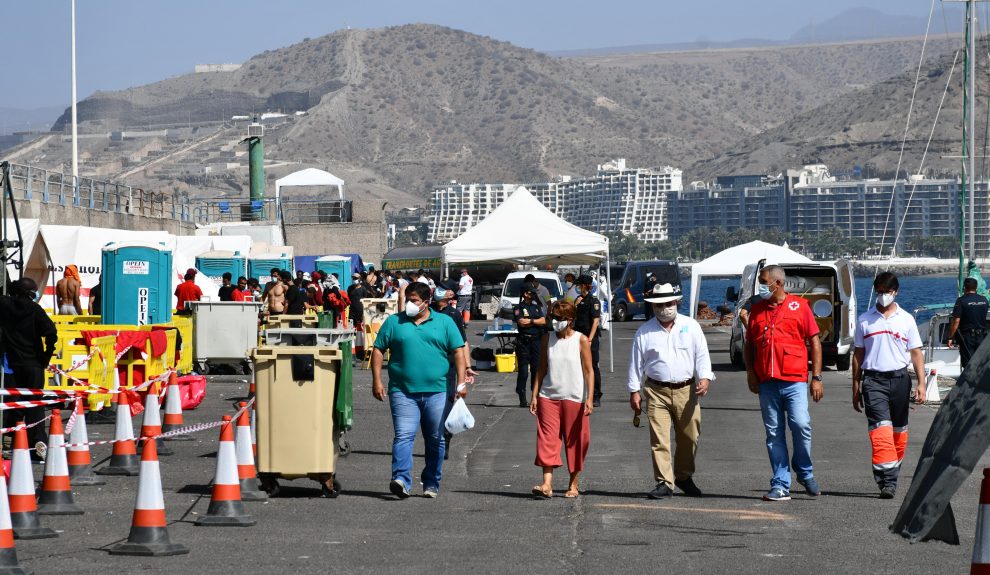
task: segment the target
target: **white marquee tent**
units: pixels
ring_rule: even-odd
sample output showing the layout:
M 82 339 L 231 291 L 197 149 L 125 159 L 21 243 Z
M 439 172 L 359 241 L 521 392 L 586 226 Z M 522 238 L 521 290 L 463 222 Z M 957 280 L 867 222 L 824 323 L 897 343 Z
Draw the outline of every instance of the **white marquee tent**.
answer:
M 609 245 L 607 237 L 581 228 L 561 219 L 544 206 L 524 187 L 520 186 L 516 191 L 479 223 L 468 231 L 443 246 L 441 259 L 446 273 L 450 264 L 485 262 L 492 261 L 525 265 L 586 265 L 604 263 L 609 270 Z M 612 352 L 612 334 L 609 330 L 610 360 L 614 370 L 614 358 Z M 599 291 L 603 298 L 610 295 L 606 288 Z M 607 271 L 608 282 L 604 285 L 612 285 Z
M 315 186 L 334 186 L 338 188 L 339 199 L 344 200 L 344 180 L 328 172 L 315 168 L 307 168 L 290 174 L 275 181 L 276 188 L 275 193 L 276 205 L 280 206 L 280 200 L 281 188 L 286 187 Z
M 812 263 L 810 259 L 788 248 L 760 241 L 754 241 L 724 250 L 692 266 L 690 308 L 690 317 L 696 316 L 700 283 L 703 278 L 714 278 L 741 277 L 747 265 L 757 263 L 764 258 L 768 264 L 777 263 Z

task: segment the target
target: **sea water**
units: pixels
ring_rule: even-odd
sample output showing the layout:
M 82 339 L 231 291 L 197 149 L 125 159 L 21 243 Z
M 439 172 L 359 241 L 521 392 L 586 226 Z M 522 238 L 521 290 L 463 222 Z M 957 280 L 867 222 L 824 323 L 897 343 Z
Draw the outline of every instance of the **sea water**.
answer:
M 903 309 L 910 311 L 922 305 L 947 304 L 953 303 L 957 296 L 956 286 L 958 281 L 956 276 L 916 276 L 899 278 L 900 287 L 896 300 Z M 739 279 L 703 279 L 698 301 L 706 301 L 713 310 L 725 303 L 726 288 L 730 287 L 739 290 Z M 875 296 L 872 292 L 873 275 L 869 277 L 860 277 L 856 279 L 857 313 L 861 313 L 874 302 Z M 689 306 L 690 280 L 684 280 L 682 287 L 685 297 L 679 311 L 686 314 Z

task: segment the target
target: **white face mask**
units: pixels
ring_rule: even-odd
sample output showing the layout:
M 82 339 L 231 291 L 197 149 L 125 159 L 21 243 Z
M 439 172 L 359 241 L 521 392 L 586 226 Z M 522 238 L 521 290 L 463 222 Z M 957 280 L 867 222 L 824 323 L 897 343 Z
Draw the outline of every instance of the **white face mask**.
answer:
M 568 290 L 570 290 L 573 285 L 573 283 L 571 282 L 565 281 L 564 286 L 565 291 Z
M 892 304 L 895 299 L 895 292 L 886 293 L 878 294 L 877 301 L 878 305 L 885 308 Z
M 405 305 L 405 312 L 408 317 L 413 318 L 419 315 L 421 308 L 417 304 L 410 301 L 407 301 Z
M 569 324 L 569 320 L 552 320 L 552 327 L 555 332 L 560 332 L 565 330 Z
M 677 314 L 677 306 L 670 306 L 668 307 L 663 307 L 658 310 L 655 309 L 657 318 L 663 322 L 667 322 L 671 321 L 675 319 Z

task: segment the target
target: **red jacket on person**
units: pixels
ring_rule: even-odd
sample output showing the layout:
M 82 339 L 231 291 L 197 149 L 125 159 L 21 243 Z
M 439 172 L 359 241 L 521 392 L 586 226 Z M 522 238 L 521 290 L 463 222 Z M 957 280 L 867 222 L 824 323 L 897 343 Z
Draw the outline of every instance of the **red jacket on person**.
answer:
M 808 303 L 805 299 L 788 294 L 780 304 L 774 304 L 769 300 L 759 301 L 752 306 L 747 333 L 747 345 L 752 345 L 754 350 L 754 370 L 760 383 L 773 379 L 791 382 L 808 381 L 808 357 L 807 340 L 819 334 L 819 329 Z

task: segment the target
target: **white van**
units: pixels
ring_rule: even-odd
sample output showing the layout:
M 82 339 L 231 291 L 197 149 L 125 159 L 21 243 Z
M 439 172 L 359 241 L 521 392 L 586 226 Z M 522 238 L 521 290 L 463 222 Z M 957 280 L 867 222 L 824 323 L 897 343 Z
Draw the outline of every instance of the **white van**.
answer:
M 858 313 L 855 292 L 855 280 L 851 263 L 846 260 L 838 260 L 833 263 L 817 263 L 779 264 L 786 272 L 785 285 L 788 293 L 807 299 L 819 327 L 823 354 L 823 364 L 835 365 L 836 369 L 844 371 L 850 368 L 854 346 L 854 331 Z M 743 347 L 745 343 L 745 330 L 739 318 L 738 310 L 757 293 L 758 272 L 767 263 L 762 260 L 757 263 L 747 265 L 743 273 L 738 294 L 731 287 L 727 297 L 730 301 L 736 301 L 736 312 L 732 325 L 729 352 L 733 364 L 743 366 Z
M 513 316 L 513 309 L 519 302 L 523 281 L 526 276 L 532 274 L 542 286 L 546 287 L 553 300 L 559 299 L 563 292 L 559 276 L 555 272 L 539 271 L 519 271 L 508 273 L 503 287 L 499 303 L 500 317 L 510 320 Z

